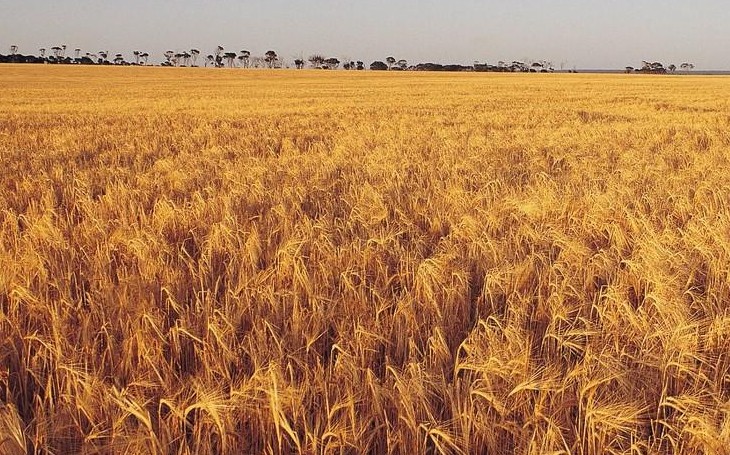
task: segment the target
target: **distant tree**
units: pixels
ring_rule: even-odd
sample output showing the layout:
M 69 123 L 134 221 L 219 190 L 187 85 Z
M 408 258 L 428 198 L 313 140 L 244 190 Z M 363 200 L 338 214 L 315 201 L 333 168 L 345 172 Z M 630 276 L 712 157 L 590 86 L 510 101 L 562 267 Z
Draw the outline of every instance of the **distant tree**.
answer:
M 529 66 L 529 72 L 535 72 L 544 73 L 553 72 L 554 70 L 552 62 L 545 60 L 539 60 L 532 62 Z
M 400 59 L 402 60 L 398 60 L 394 65 L 402 70 L 408 69 L 407 68 L 408 65 L 406 60 L 404 59 Z
M 337 58 L 331 57 L 332 58 L 327 58 L 324 62 L 327 68 L 333 70 L 338 68 L 341 62 Z
M 514 72 L 527 72 L 529 71 L 529 67 L 523 62 L 519 61 L 513 61 L 508 67 L 509 71 Z
M 79 48 L 75 48 L 74 51 L 74 58 L 78 60 L 80 57 L 81 49 Z
M 247 50 L 241 50 L 240 52 L 239 59 L 243 68 L 248 68 L 250 64 L 250 60 L 251 52 Z
M 194 48 L 190 50 L 190 54 L 192 58 L 192 66 L 197 66 L 197 61 L 200 54 L 200 50 Z
M 661 62 L 642 61 L 642 67 L 633 71 L 640 73 L 657 74 L 666 74 L 667 70 Z
M 356 69 L 359 70 L 364 70 L 364 62 L 360 61 L 357 61 L 356 65 Z
M 215 67 L 219 68 L 224 66 L 223 63 L 223 56 L 222 54 L 224 50 L 223 46 L 219 45 L 216 49 L 215 54 Z
M 10 48 L 10 55 L 15 55 L 18 51 L 18 46 L 16 45 L 11 45 Z
M 144 52 L 140 54 L 140 56 L 143 62 L 142 64 L 145 65 L 147 65 L 149 57 L 149 53 L 145 52 Z
M 278 57 L 275 51 L 271 50 L 270 50 L 265 53 L 265 55 L 264 59 L 269 68 L 274 68 L 278 60 Z
M 686 62 L 680 64 L 680 69 L 687 72 L 691 71 L 695 66 L 694 64 Z
M 298 58 L 294 60 L 294 61 L 296 69 L 303 69 L 305 63 L 303 59 L 299 58 Z
M 227 52 L 223 54 L 223 56 L 226 61 L 227 65 L 230 69 L 234 67 L 234 63 L 237 55 L 235 52 Z
M 103 64 L 108 63 L 108 51 L 99 51 L 98 54 L 99 57 L 98 62 L 99 64 Z
M 175 58 L 175 54 L 173 50 L 168 50 L 162 55 L 164 55 L 166 62 L 166 66 L 173 66 L 174 64 L 173 59 Z
M 67 47 L 68 46 L 64 44 L 62 45 L 61 46 L 61 52 L 60 56 L 62 59 L 65 58 L 65 54 Z
M 211 65 L 215 65 L 215 56 L 212 54 L 210 54 L 206 56 L 206 61 L 205 66 L 207 67 L 210 62 Z
M 389 68 L 387 64 L 381 61 L 375 61 L 370 64 L 370 70 L 381 71 L 388 70 Z
M 139 50 L 135 50 L 131 53 L 133 53 L 135 60 L 135 65 L 139 65 L 141 52 Z
M 628 75 L 628 73 L 632 73 L 634 70 L 634 68 L 630 66 L 626 66 L 628 67 L 625 67 L 625 71 Z
M 325 57 L 319 54 L 314 54 L 309 57 L 308 60 L 314 69 L 315 68 L 321 68 L 324 63 L 325 59 Z
M 394 57 L 390 56 L 386 58 L 387 65 L 387 69 L 390 70 L 396 62 L 396 60 Z
M 46 49 L 44 48 L 40 48 L 39 51 L 39 55 L 41 58 L 45 58 Z
M 113 60 L 113 63 L 116 65 L 120 65 L 124 63 L 124 60 L 123 55 L 118 53 L 119 54 L 116 54 Z
M 487 63 L 480 63 L 479 61 L 475 61 L 472 66 L 473 70 L 474 71 L 481 72 L 485 72 L 495 70 L 493 69 L 495 68 Z
M 58 60 L 61 58 L 61 54 L 62 48 L 58 46 L 53 46 L 51 49 L 51 51 L 53 55 L 54 60 Z
M 672 64 L 670 64 L 667 68 L 668 71 L 673 73 L 674 72 L 675 72 L 677 68 L 676 65 Z

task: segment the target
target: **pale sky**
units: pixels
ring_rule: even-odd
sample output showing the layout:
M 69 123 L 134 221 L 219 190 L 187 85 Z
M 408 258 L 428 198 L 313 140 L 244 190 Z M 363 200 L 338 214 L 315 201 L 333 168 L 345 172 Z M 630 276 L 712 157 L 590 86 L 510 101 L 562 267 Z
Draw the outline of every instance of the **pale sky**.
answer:
M 86 0 L 0 0 L 0 53 L 7 53 L 11 44 L 17 44 L 21 53 L 37 53 L 38 48 L 64 44 L 91 52 L 107 49 L 111 54 L 122 53 L 130 60 L 133 49 L 149 52 L 155 61 L 160 61 L 165 50 L 183 51 L 195 47 L 208 55 L 219 43 L 229 51 L 250 50 L 253 55 L 262 55 L 271 48 L 286 60 L 317 54 L 370 62 L 390 55 L 413 63 L 426 62 L 470 64 L 475 61 L 495 63 L 499 60 L 549 60 L 558 68 L 613 69 L 641 65 L 641 59 L 679 64 L 686 61 L 694 63 L 698 69 L 730 69 L 730 2 L 726 0 L 499 0 L 368 0 L 300 0 L 138 0 L 116 1 Z

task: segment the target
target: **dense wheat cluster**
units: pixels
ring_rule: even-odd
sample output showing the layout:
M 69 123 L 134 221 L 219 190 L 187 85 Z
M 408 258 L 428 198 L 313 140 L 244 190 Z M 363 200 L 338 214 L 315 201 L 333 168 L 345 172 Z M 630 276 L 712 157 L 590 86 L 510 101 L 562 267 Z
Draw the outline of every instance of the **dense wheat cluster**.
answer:
M 0 453 L 259 454 L 514 454 L 729 454 L 730 428 L 730 86 L 724 78 L 640 76 L 326 73 L 133 68 L 5 67 L 0 72 Z

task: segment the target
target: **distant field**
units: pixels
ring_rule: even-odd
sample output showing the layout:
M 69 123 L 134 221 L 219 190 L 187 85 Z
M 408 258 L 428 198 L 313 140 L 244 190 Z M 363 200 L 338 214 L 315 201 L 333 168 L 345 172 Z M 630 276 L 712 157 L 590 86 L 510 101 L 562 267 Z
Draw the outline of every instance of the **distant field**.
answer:
M 0 67 L 0 453 L 345 454 L 357 453 L 447 454 L 729 454 L 730 430 L 730 81 L 727 77 L 557 74 L 466 74 L 5 66 Z

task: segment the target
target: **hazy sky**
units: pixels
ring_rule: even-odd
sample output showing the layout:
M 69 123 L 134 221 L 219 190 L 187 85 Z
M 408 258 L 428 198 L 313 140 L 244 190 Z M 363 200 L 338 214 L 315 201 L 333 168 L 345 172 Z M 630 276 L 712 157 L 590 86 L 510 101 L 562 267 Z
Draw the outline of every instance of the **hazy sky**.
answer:
M 36 53 L 38 48 L 63 44 L 93 52 L 103 50 L 128 55 L 135 49 L 150 52 L 157 62 L 165 49 L 184 50 L 196 47 L 207 55 L 219 44 L 231 51 L 250 50 L 255 55 L 261 55 L 271 48 L 288 60 L 315 53 L 369 62 L 392 55 L 412 62 L 467 63 L 482 61 L 546 59 L 566 68 L 621 68 L 627 65 L 639 65 L 642 60 L 658 60 L 667 63 L 694 62 L 698 69 L 730 69 L 730 2 L 723 0 L 455 0 L 448 1 L 424 0 L 299 0 L 138 0 L 116 1 L 86 0 L 0 0 L 0 53 L 7 53 L 10 44 L 18 44 L 21 53 Z

